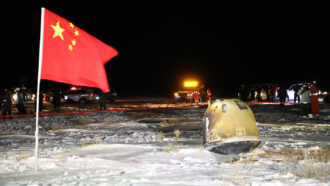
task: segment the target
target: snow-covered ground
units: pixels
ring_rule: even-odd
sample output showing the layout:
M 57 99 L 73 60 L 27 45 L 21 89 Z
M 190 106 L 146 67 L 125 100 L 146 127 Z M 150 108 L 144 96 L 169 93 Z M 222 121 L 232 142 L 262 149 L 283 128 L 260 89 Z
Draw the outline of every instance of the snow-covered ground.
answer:
M 13 119 L 0 119 L 0 185 L 7 185 L 330 185 L 330 105 L 321 104 L 320 118 L 312 120 L 303 119 L 299 113 L 300 109 L 294 106 L 288 106 L 284 110 L 280 110 L 278 105 L 251 105 L 256 117 L 258 126 L 262 140 L 262 145 L 251 152 L 237 155 L 222 155 L 213 153 L 204 149 L 202 143 L 202 118 L 206 108 L 197 106 L 178 108 L 173 108 L 173 104 L 149 100 L 142 103 L 126 102 L 118 102 L 113 104 L 116 108 L 121 107 L 129 108 L 136 107 L 161 107 L 168 106 L 168 109 L 154 110 L 93 113 L 69 115 L 44 116 L 40 118 L 40 138 L 39 143 L 40 153 L 38 173 L 34 173 L 34 128 L 35 122 L 33 117 L 24 117 Z

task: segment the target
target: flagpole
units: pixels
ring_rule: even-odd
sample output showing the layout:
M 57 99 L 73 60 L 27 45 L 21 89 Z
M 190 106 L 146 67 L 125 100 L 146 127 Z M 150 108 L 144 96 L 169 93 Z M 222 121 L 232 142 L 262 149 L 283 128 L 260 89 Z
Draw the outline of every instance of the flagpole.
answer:
M 35 163 L 34 170 L 36 174 L 38 171 L 38 160 L 39 154 L 38 145 L 39 141 L 38 139 L 39 129 L 38 125 L 39 119 L 39 111 L 40 93 L 40 85 L 41 75 L 42 63 L 43 45 L 44 27 L 44 20 L 45 8 L 42 7 L 41 10 L 41 17 L 40 34 L 40 38 L 39 55 L 38 74 L 37 86 L 37 90 L 36 109 L 36 117 L 35 136 Z

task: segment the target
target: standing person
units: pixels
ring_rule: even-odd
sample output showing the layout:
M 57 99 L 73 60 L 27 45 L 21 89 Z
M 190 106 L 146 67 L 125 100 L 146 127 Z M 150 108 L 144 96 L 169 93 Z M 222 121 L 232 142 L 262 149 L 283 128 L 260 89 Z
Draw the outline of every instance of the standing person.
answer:
M 55 112 L 56 112 L 60 111 L 60 107 L 62 95 L 60 94 L 59 90 L 55 90 L 53 97 L 53 107 Z
M 251 101 L 255 101 L 255 88 L 253 87 L 251 87 L 250 92 L 251 96 L 250 97 Z
M 200 102 L 202 102 L 206 101 L 206 93 L 204 85 L 203 84 L 199 90 L 200 94 Z
M 246 88 L 245 84 L 241 84 L 239 89 L 238 94 L 239 98 L 243 101 L 247 101 L 248 94 L 248 90 Z
M 274 100 L 272 101 L 276 102 L 276 100 L 278 88 L 276 84 L 274 84 L 272 91 Z
M 310 117 L 308 118 L 312 118 L 311 109 L 311 99 L 310 97 L 312 94 L 311 90 L 308 88 L 307 84 L 304 83 L 304 84 L 298 92 L 297 94 L 301 96 L 301 100 L 302 110 L 303 110 L 305 115 L 303 117 L 305 118 Z
M 3 108 L 2 115 L 8 115 L 6 114 L 11 115 L 12 113 L 12 100 L 13 100 L 11 91 L 6 89 L 5 90 L 5 91 L 3 99 Z
M 269 102 L 273 101 L 273 93 L 272 88 L 273 90 L 272 85 L 269 85 L 267 91 L 267 101 Z
M 210 101 L 211 99 L 211 91 L 208 87 L 207 92 L 207 101 Z
M 310 95 L 311 101 L 311 113 L 315 115 L 317 117 L 319 117 L 319 106 L 318 95 L 317 97 L 318 90 L 315 85 L 315 82 L 313 82 L 313 83 L 310 87 L 310 89 L 312 93 L 311 97 Z
M 24 102 L 24 98 L 23 93 L 24 92 L 20 91 L 19 92 L 17 95 L 18 102 L 16 106 L 19 112 L 19 114 L 26 114 L 26 110 Z
M 106 102 L 106 94 L 101 91 L 99 93 L 99 102 L 100 110 L 106 110 L 107 107 Z
M 260 85 L 259 87 L 258 85 L 256 89 L 257 93 L 257 101 L 260 102 L 262 101 L 261 94 L 262 90 L 262 86 Z
M 199 103 L 199 95 L 198 91 L 194 91 L 193 94 L 193 98 L 195 103 Z
M 24 86 L 19 90 L 23 93 L 22 94 L 23 101 L 26 101 L 26 97 L 27 91 L 25 87 Z
M 298 94 L 299 89 L 298 85 L 297 85 L 293 87 L 294 93 L 294 105 L 296 102 L 297 99 L 297 103 L 300 103 L 300 96 Z
M 286 99 L 288 96 L 286 89 L 284 85 L 283 85 L 279 88 L 278 92 L 278 96 L 280 99 L 280 107 L 283 108 L 284 108 Z

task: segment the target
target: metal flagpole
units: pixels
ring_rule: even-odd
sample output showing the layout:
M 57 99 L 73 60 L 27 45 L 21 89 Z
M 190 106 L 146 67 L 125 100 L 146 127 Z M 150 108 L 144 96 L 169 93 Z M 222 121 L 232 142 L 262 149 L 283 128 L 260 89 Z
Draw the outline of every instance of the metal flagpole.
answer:
M 38 75 L 37 86 L 37 90 L 36 109 L 36 114 L 35 139 L 35 165 L 34 169 L 36 174 L 38 170 L 38 159 L 39 155 L 38 144 L 39 140 L 38 139 L 39 130 L 38 126 L 39 114 L 39 106 L 40 98 L 39 100 L 40 94 L 40 83 L 41 75 L 43 50 L 43 46 L 44 28 L 44 20 L 45 8 L 41 8 L 41 20 L 40 37 L 39 56 Z

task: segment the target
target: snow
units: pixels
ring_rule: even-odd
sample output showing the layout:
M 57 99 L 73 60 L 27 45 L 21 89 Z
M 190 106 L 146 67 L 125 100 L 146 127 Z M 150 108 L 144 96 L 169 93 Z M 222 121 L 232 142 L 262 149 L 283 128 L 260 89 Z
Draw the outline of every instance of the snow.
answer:
M 34 118 L 0 119 L 0 185 L 7 185 L 330 185 L 330 179 L 330 128 L 329 113 L 322 110 L 330 109 L 328 105 L 321 105 L 321 118 L 317 120 L 310 120 L 302 119 L 299 115 L 298 109 L 292 106 L 283 112 L 278 109 L 279 105 L 259 105 L 251 106 L 255 114 L 263 145 L 248 153 L 233 155 L 221 155 L 203 149 L 201 128 L 203 115 L 206 108 L 195 106 L 187 108 L 173 108 L 157 110 L 83 114 L 69 115 L 45 116 L 40 118 L 40 147 L 39 172 L 34 174 Z M 153 107 L 174 106 L 163 102 L 151 102 L 154 98 L 143 101 L 143 106 Z M 115 103 L 124 107 L 136 107 L 140 104 L 133 102 Z

